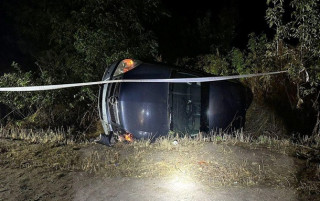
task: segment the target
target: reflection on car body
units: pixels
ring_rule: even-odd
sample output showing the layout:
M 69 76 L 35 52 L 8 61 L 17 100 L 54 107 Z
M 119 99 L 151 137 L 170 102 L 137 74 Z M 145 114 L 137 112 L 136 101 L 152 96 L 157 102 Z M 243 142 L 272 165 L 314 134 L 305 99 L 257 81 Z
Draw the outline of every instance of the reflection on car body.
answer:
M 244 126 L 246 111 L 252 100 L 252 94 L 250 90 L 237 81 L 225 81 L 194 83 L 118 83 L 105 84 L 100 88 L 99 103 L 99 107 L 100 117 L 106 134 L 110 132 L 121 134 L 129 133 L 137 139 L 146 138 L 155 138 L 160 136 L 167 135 L 169 131 L 179 132 L 192 135 L 198 134 L 199 131 L 208 132 L 213 130 L 230 128 L 237 129 Z M 135 79 L 157 79 L 180 78 L 207 77 L 212 75 L 165 65 L 161 64 L 145 63 L 129 59 L 125 59 L 114 63 L 107 69 L 102 80 Z

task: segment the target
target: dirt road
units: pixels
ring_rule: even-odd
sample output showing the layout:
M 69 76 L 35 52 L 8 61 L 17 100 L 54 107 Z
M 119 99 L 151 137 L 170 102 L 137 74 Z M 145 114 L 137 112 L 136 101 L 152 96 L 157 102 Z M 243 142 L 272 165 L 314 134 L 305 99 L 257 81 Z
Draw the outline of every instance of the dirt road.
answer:
M 199 183 L 188 181 L 179 181 L 179 179 L 154 179 L 120 178 L 90 179 L 83 182 L 80 178 L 76 178 L 79 182 L 75 190 L 74 200 L 84 201 L 95 200 L 100 201 L 104 200 L 117 201 L 135 200 L 148 201 L 175 201 L 180 200 L 219 201 L 247 201 L 251 200 L 272 201 L 278 200 L 285 201 L 293 201 L 298 200 L 297 195 L 294 189 L 277 189 L 261 187 L 249 188 L 236 187 L 220 188 L 209 188 Z
M 163 150 L 155 147 L 140 149 L 133 147 L 110 148 L 97 145 L 72 146 L 68 148 L 61 146 L 51 146 L 50 150 L 40 145 L 30 145 L 26 143 L 1 140 L 0 145 L 1 149 L 0 156 L 0 200 L 6 201 L 33 200 L 74 200 L 78 201 L 127 200 L 155 201 L 166 200 L 199 200 L 252 201 L 256 200 L 267 201 L 279 200 L 283 201 L 290 200 L 317 200 L 317 195 L 307 196 L 299 191 L 299 183 L 301 183 L 301 173 L 304 169 L 305 162 L 283 154 L 276 153 L 266 149 L 257 149 L 253 150 L 235 146 L 207 144 L 186 149 L 169 149 Z M 55 151 L 57 160 L 51 163 L 61 165 L 48 165 L 42 157 L 48 158 L 48 151 Z M 110 162 L 110 158 L 104 158 L 106 154 L 119 157 L 115 162 Z M 28 156 L 23 151 L 28 147 L 33 147 L 28 150 Z M 126 168 L 137 170 L 136 174 Z M 76 159 L 83 162 L 69 162 Z M 110 175 L 112 169 L 116 174 Z M 139 161 L 137 163 L 131 162 L 135 160 Z M 122 154 L 125 150 L 128 154 Z M 115 155 L 109 153 L 115 151 Z

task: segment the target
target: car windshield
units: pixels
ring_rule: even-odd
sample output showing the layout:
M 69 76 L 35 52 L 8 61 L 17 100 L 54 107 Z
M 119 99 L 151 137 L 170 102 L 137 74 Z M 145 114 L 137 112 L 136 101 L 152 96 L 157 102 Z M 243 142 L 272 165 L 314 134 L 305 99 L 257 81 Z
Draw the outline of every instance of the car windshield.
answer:
M 171 87 L 171 130 L 176 131 L 183 131 L 187 134 L 191 135 L 198 134 L 200 128 L 201 100 L 201 83 L 172 83 L 170 89 Z M 193 75 L 182 73 L 176 73 L 174 77 L 177 78 L 194 77 Z

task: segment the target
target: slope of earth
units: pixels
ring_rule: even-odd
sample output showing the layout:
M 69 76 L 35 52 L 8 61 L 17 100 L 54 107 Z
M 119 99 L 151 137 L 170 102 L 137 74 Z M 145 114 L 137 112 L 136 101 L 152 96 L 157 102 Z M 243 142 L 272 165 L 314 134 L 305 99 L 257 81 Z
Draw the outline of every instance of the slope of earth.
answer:
M 244 146 L 238 143 L 206 142 L 199 140 L 179 139 L 177 145 L 173 145 L 171 140 L 165 139 L 152 143 L 145 141 L 130 144 L 118 143 L 112 148 L 94 144 L 71 144 L 65 145 L 57 143 L 34 144 L 18 140 L 0 139 L 0 200 L 228 200 L 316 200 L 318 193 L 317 185 L 313 185 L 313 191 L 303 192 L 310 187 L 304 175 L 306 171 L 306 161 L 300 160 L 285 153 L 280 153 L 261 146 Z

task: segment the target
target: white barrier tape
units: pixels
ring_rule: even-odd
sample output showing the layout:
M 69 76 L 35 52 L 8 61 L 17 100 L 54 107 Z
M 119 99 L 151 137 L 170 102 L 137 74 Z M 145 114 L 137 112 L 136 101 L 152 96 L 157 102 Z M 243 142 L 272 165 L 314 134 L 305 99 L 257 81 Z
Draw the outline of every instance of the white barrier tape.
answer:
M 98 85 L 110 83 L 117 83 L 121 82 L 126 83 L 177 83 L 184 83 L 188 82 L 190 83 L 201 82 L 205 82 L 218 81 L 236 79 L 243 78 L 247 78 L 259 76 L 272 75 L 284 73 L 288 72 L 286 71 L 277 71 L 279 72 L 259 73 L 255 74 L 239 75 L 228 76 L 210 77 L 185 78 L 162 79 L 143 79 L 121 80 L 108 80 L 95 82 L 79 83 L 70 84 L 48 85 L 40 86 L 18 87 L 8 87 L 0 88 L 0 92 L 6 92 L 21 91 L 19 92 L 28 91 L 37 91 L 52 90 L 59 89 L 76 87 L 85 86 Z

